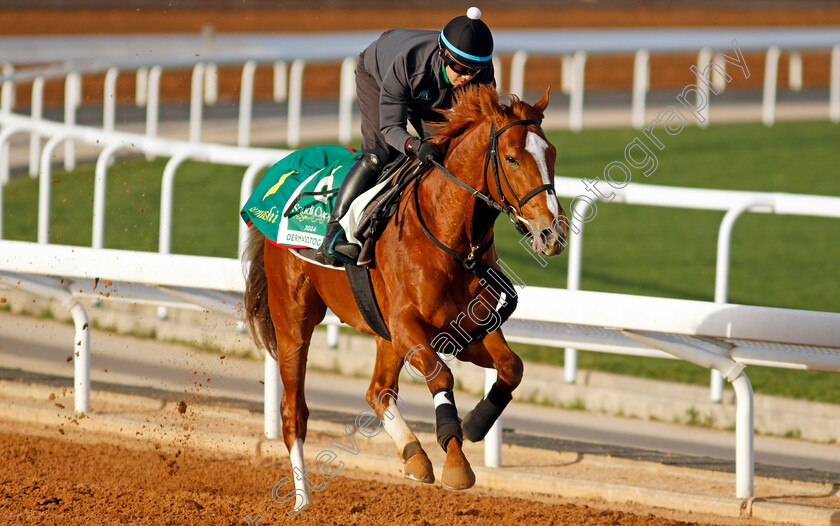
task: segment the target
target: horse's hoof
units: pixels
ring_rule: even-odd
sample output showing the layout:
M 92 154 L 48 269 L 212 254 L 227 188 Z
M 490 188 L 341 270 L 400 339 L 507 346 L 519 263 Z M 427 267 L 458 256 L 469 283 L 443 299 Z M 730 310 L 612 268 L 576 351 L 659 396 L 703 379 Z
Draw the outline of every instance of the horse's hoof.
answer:
M 444 465 L 443 471 L 441 479 L 441 484 L 448 489 L 453 490 L 461 490 L 473 487 L 475 483 L 475 475 L 471 468 L 468 464 L 459 463 L 451 466 L 448 460 Z
M 433 483 L 435 479 L 432 465 L 425 453 L 418 453 L 409 458 L 405 463 L 404 467 L 405 477 L 411 480 L 426 483 Z

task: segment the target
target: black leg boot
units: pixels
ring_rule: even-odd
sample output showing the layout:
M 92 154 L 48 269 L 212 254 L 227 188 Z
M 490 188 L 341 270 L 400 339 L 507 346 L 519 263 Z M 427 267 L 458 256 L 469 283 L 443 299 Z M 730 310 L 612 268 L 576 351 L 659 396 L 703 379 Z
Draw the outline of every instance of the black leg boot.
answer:
M 348 243 L 343 229 L 338 222 L 347 212 L 353 200 L 374 185 L 376 180 L 382 169 L 381 163 L 376 155 L 368 153 L 362 155 L 350 169 L 344 179 L 338 193 L 331 213 L 322 245 L 318 248 L 316 260 L 320 263 L 330 265 L 335 264 L 336 259 L 354 263 L 358 257 L 360 249 L 357 244 Z

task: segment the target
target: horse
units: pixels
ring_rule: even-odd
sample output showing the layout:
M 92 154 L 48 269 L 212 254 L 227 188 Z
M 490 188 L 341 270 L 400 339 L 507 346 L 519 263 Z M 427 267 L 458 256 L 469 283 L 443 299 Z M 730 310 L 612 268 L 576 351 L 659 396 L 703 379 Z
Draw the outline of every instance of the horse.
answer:
M 399 199 L 397 209 L 375 246 L 375 264 L 369 274 L 381 313 L 392 339 L 375 334 L 360 312 L 343 269 L 330 268 L 308 261 L 269 241 L 257 229 L 251 229 L 244 261 L 247 268 L 245 310 L 254 340 L 278 360 L 283 387 L 281 407 L 283 436 L 295 473 L 296 512 L 312 502 L 305 475 L 303 449 L 309 413 L 303 390 L 311 335 L 329 307 L 345 324 L 376 337 L 376 361 L 366 398 L 381 425 L 393 439 L 407 478 L 431 484 L 435 481 L 433 467 L 424 449 L 399 412 L 398 379 L 402 368 L 426 383 L 435 403 L 437 439 L 446 455 L 440 481 L 448 490 L 472 488 L 476 478 L 462 450 L 463 440 L 481 441 L 512 397 L 523 376 L 523 363 L 505 341 L 495 308 L 514 305 L 516 292 L 502 272 L 493 241 L 494 220 L 504 212 L 531 241 L 531 250 L 549 256 L 559 255 L 565 247 L 569 222 L 552 189 L 556 151 L 540 128 L 549 99 L 549 90 L 532 106 L 514 96 L 504 105 L 493 86 L 465 86 L 455 95 L 451 109 L 441 111 L 446 118 L 430 139 L 444 151 L 444 163 L 430 166 Z M 461 422 L 455 405 L 452 373 L 440 355 L 448 353 L 480 367 L 497 369 L 497 381 L 489 393 Z

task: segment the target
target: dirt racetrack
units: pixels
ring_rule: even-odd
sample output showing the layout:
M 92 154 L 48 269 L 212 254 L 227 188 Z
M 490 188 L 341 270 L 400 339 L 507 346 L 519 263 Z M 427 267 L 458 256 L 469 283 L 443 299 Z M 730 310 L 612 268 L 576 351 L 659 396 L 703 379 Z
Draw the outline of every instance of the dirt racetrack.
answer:
M 292 519 L 283 515 L 291 507 L 271 500 L 270 490 L 279 479 L 291 473 L 289 463 L 264 460 L 257 463 L 245 459 L 209 457 L 191 449 L 173 449 L 144 441 L 121 445 L 105 438 L 76 436 L 76 442 L 55 432 L 55 427 L 48 428 L 56 437 L 36 436 L 48 430 L 30 430 L 34 434 L 0 433 L 0 454 L 5 461 L 0 466 L 0 524 L 52 526 L 141 525 L 240 526 L 261 515 L 259 526 L 283 524 L 318 525 L 431 525 L 438 526 L 528 524 L 540 525 L 637 526 L 672 526 L 696 524 L 580 506 L 540 503 L 521 499 L 448 491 L 437 485 L 431 486 L 399 480 L 373 480 L 369 473 L 358 479 L 341 476 L 331 479 L 323 493 L 316 495 L 316 503 Z M 13 424 L 0 421 L 0 428 L 10 429 Z

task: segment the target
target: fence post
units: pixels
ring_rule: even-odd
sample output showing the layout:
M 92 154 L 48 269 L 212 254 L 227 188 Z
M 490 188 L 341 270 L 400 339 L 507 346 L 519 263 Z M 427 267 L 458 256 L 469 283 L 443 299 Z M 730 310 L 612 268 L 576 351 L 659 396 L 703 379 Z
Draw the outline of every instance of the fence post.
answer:
M 829 112 L 830 120 L 834 123 L 840 123 L 840 43 L 832 47 L 830 62 Z
M 803 63 L 801 54 L 798 50 L 790 51 L 789 58 L 788 86 L 791 90 L 797 92 L 801 91 L 803 84 Z
M 75 126 L 76 122 L 76 109 L 79 107 L 81 99 L 81 77 L 79 73 L 72 71 L 67 74 L 65 81 L 64 122 L 67 126 Z M 76 165 L 75 146 L 75 141 L 69 139 L 65 144 L 64 169 L 70 171 L 74 170 Z
M 4 151 L 9 144 L 12 136 L 18 133 L 26 131 L 21 125 L 12 125 L 10 126 L 3 126 L 0 130 L 0 152 Z M 0 156 L 0 188 L 9 181 L 10 160 L 8 155 Z M 2 203 L 0 203 L 0 208 L 2 208 Z
M 16 91 L 15 81 L 5 78 L 0 89 L 0 113 L 5 114 L 10 114 L 13 108 L 14 108 Z M 7 77 L 14 75 L 14 66 L 9 63 L 3 63 L 2 70 L 2 74 Z
M 561 55 L 561 93 L 569 95 L 571 93 L 572 79 L 572 56 L 568 54 Z
M 116 90 L 116 82 L 120 70 L 116 67 L 112 67 L 108 69 L 105 77 L 103 99 L 103 129 L 106 131 L 113 131 L 115 127 Z
M 147 102 L 148 88 L 148 67 L 141 67 L 136 70 L 135 102 L 135 103 L 138 108 L 145 106 Z
M 710 103 L 711 97 L 709 84 L 706 82 L 695 82 L 696 92 L 696 100 L 695 105 L 699 108 L 697 112 L 699 116 L 698 122 L 698 126 L 704 128 L 709 125 L 710 113 Z M 711 49 L 707 47 L 701 49 L 698 55 L 697 65 L 698 75 L 703 75 L 712 61 L 713 53 Z M 701 108 L 700 106 L 701 98 L 704 104 Z
M 520 50 L 515 52 L 511 61 L 510 84 L 510 92 L 515 95 L 522 98 L 524 93 L 524 69 L 528 58 L 528 54 L 525 50 Z
M 267 439 L 276 439 L 280 437 L 279 432 L 281 419 L 280 410 L 280 400 L 283 390 L 279 369 L 279 363 L 266 351 L 264 361 L 264 432 Z
M 502 448 L 502 416 L 499 416 L 485 437 L 485 467 L 497 468 L 501 466 Z M 497 371 L 493 368 L 485 369 L 485 397 L 489 393 L 497 378 Z
M 641 49 L 636 52 L 634 60 L 634 73 L 632 103 L 632 124 L 635 129 L 641 129 L 645 127 L 646 94 L 649 88 L 649 53 L 646 49 Z
M 300 146 L 300 115 L 303 96 L 303 70 L 306 66 L 306 61 L 299 58 L 292 62 L 292 67 L 289 76 L 289 115 L 287 123 L 286 143 L 293 148 Z
M 502 87 L 502 74 L 503 68 L 501 60 L 497 56 L 493 56 L 492 60 L 492 64 L 494 69 L 494 80 L 496 84 L 497 92 L 502 93 L 503 92 Z
M 572 223 L 568 237 L 568 254 L 569 260 L 567 272 L 567 290 L 580 290 L 580 285 L 582 262 L 584 222 L 582 218 L 588 217 L 589 201 L 581 199 L 577 203 L 572 211 Z M 574 384 L 576 380 L 577 362 L 577 348 L 564 348 L 564 382 Z M 581 214 L 575 213 L 577 206 L 581 206 Z
M 114 153 L 123 146 L 118 143 L 110 143 L 99 154 L 95 168 L 94 198 L 92 244 L 92 248 L 104 248 L 104 226 L 106 206 L 107 188 L 107 171 Z
M 32 86 L 31 118 L 35 121 L 40 121 L 43 116 L 43 98 L 44 84 L 45 80 L 43 76 L 39 76 L 34 79 Z M 30 136 L 30 148 L 29 171 L 30 177 L 37 177 L 41 143 L 41 136 L 36 127 L 32 132 Z
M 171 237 L 173 213 L 173 201 L 175 173 L 179 166 L 192 155 L 188 152 L 183 152 L 177 154 L 170 158 L 165 167 L 162 178 L 159 242 L 158 252 L 162 254 L 167 254 L 171 253 Z
M 158 137 L 160 86 L 160 79 L 163 69 L 159 66 L 155 66 L 151 68 L 148 77 L 148 82 L 146 108 L 146 135 L 149 137 Z M 151 161 L 155 156 L 147 152 L 146 159 Z
M 729 209 L 723 217 L 719 230 L 717 246 L 715 284 L 714 303 L 726 303 L 728 299 L 729 268 L 731 248 L 731 237 L 735 222 L 741 215 L 753 207 L 760 206 L 767 206 L 772 209 L 774 205 L 770 197 L 742 203 Z M 720 372 L 711 370 L 710 401 L 721 402 L 723 390 L 723 378 Z
M 47 141 L 41 154 L 39 177 L 38 216 L 37 243 L 46 244 L 49 242 L 49 230 L 51 187 L 52 182 L 51 175 L 51 160 L 53 152 L 57 146 L 66 140 L 70 137 L 69 133 L 63 133 L 54 136 Z
M 747 499 L 754 497 L 754 400 L 752 386 L 747 376 L 742 371 L 741 374 L 731 382 L 737 398 L 736 417 L 736 498 Z
M 780 54 L 780 49 L 776 46 L 771 46 L 767 52 L 765 66 L 765 74 L 763 91 L 762 114 L 762 121 L 765 126 L 772 126 L 775 119 L 775 113 L 778 71 L 778 65 Z
M 218 100 L 218 81 L 219 73 L 217 64 L 213 63 L 207 63 L 205 67 L 204 82 L 204 103 L 211 106 L 215 105 Z
M 338 139 L 339 143 L 344 144 L 350 143 L 352 139 L 352 107 L 355 96 L 355 70 L 357 59 L 351 56 L 345 58 L 342 62 L 340 76 L 339 112 L 338 127 Z
M 302 100 L 302 81 L 305 64 L 304 59 L 297 59 L 292 62 L 290 74 L 290 81 L 288 107 L 287 130 L 287 145 L 295 149 L 300 143 L 301 112 Z
M 203 88 L 204 64 L 200 62 L 195 64 L 192 74 L 191 83 L 190 113 L 189 136 L 189 141 L 195 143 L 200 142 L 201 138 L 202 109 L 203 101 Z
M 288 96 L 288 83 L 286 67 L 287 66 L 285 61 L 275 61 L 273 65 L 273 98 L 275 102 L 281 103 L 286 101 Z
M 0 93 L 0 114 L 7 115 L 11 113 L 15 102 L 15 84 L 13 80 L 4 79 Z M 8 180 L 9 176 L 10 154 L 10 145 L 7 143 L 0 146 L 0 158 L 2 158 L 3 170 L 0 174 L 0 185 L 5 184 Z M 2 69 L 3 76 L 10 76 L 14 74 L 14 66 L 8 63 L 4 63 Z M 0 232 L 0 237 L 2 237 L 2 232 Z
M 250 145 L 250 138 L 254 89 L 254 77 L 256 69 L 256 62 L 253 60 L 247 60 L 243 66 L 241 80 L 238 131 L 238 137 L 237 142 L 238 146 L 245 147 Z
M 570 130 L 577 132 L 582 129 L 585 65 L 587 57 L 586 52 L 580 50 L 574 53 L 572 60 L 572 81 L 571 83 L 569 123 Z

